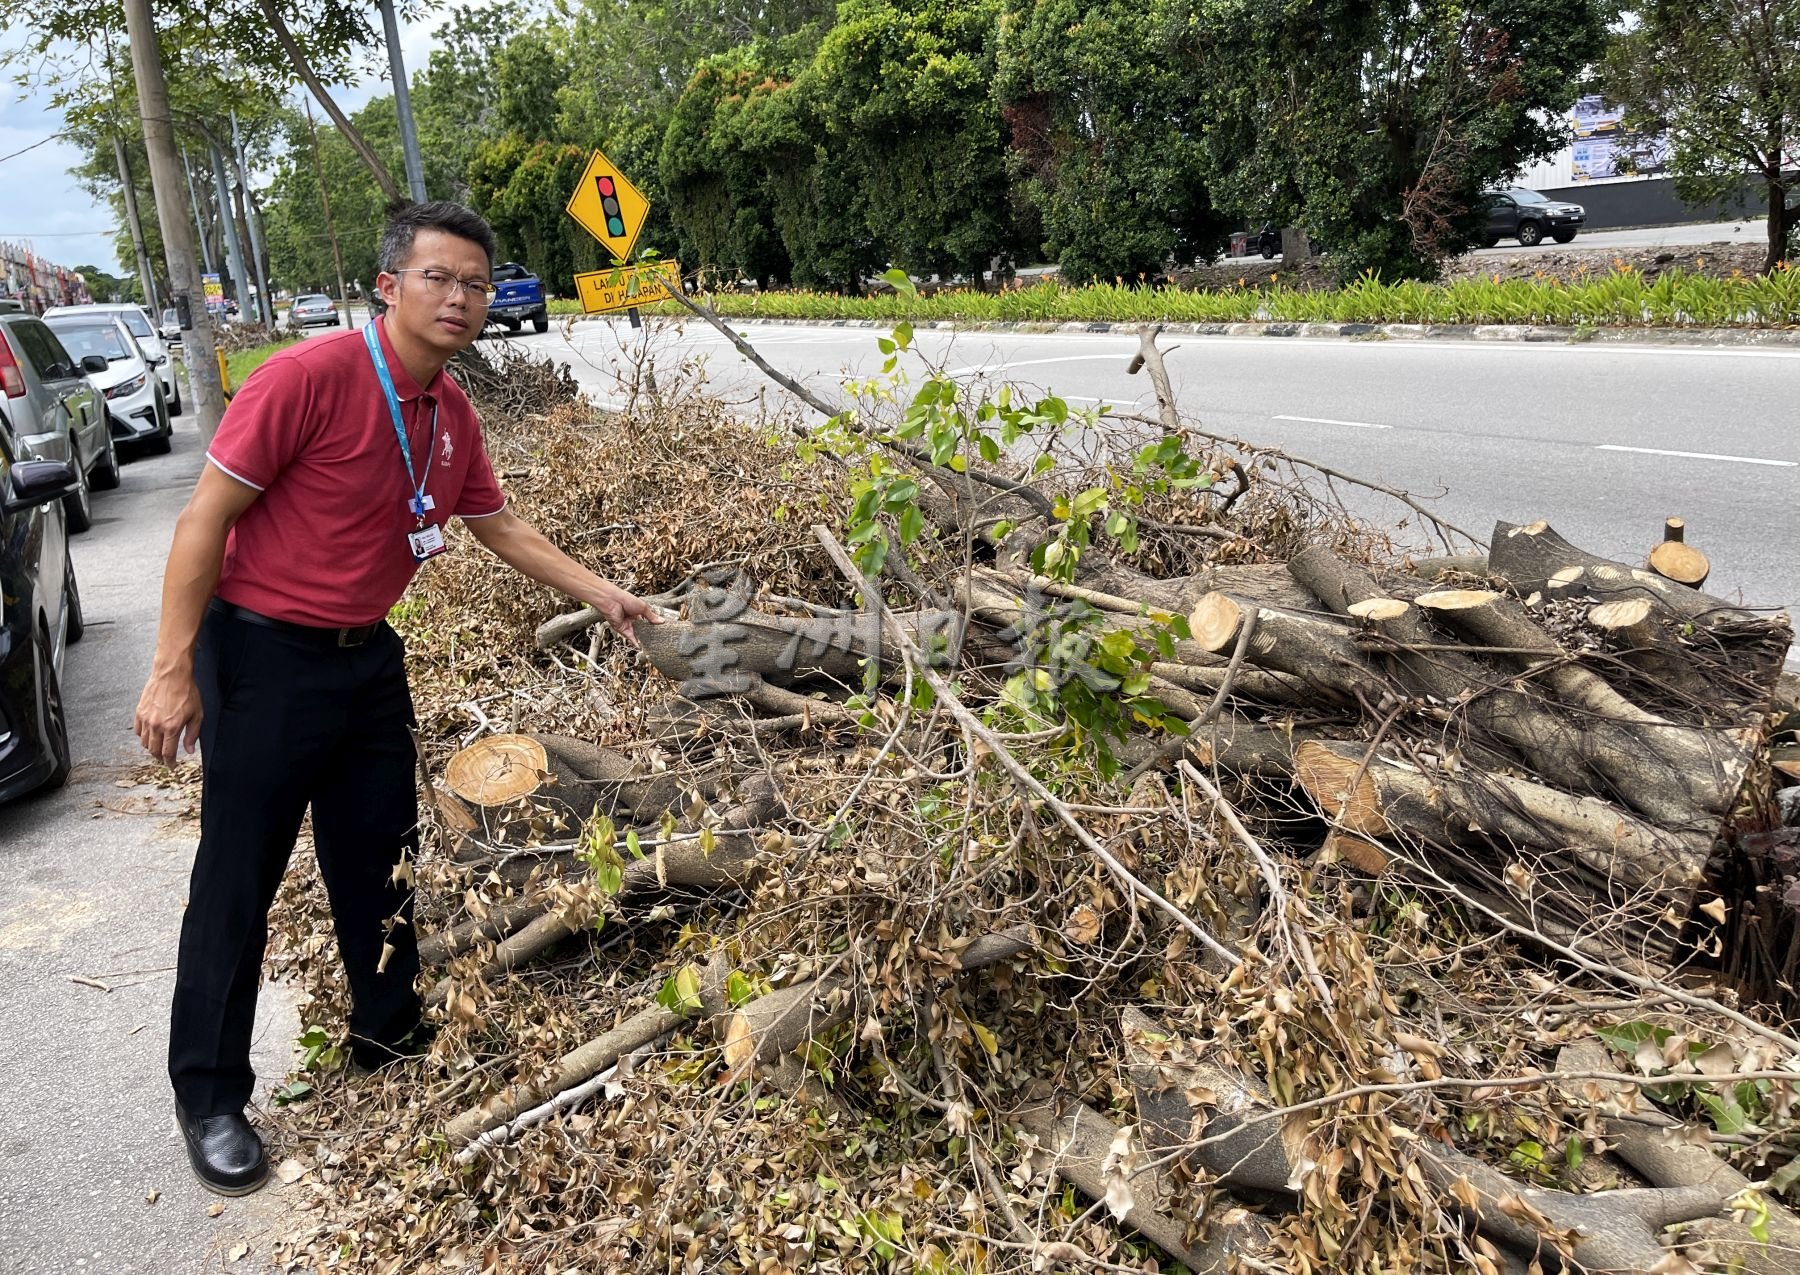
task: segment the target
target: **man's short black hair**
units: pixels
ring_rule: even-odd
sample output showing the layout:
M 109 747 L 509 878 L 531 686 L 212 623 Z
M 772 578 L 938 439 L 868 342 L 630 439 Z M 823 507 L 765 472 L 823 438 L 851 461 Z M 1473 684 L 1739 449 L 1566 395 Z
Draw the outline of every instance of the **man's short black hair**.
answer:
M 417 232 L 422 229 L 435 229 L 463 238 L 482 247 L 491 266 L 498 246 L 493 232 L 485 218 L 457 202 L 439 201 L 403 203 L 391 211 L 381 239 L 378 257 L 378 269 L 384 272 L 391 272 L 402 266 L 410 255 Z

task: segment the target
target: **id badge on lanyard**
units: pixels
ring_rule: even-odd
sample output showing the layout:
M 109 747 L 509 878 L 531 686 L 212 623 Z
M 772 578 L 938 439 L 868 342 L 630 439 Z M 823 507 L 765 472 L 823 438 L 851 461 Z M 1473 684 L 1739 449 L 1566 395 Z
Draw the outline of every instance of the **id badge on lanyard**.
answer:
M 410 446 L 398 398 L 388 366 L 381 350 L 375 322 L 371 322 L 363 328 L 364 338 L 394 426 L 412 495 L 407 500 L 408 511 L 415 517 L 416 525 L 406 536 L 409 551 L 417 563 L 447 551 L 447 544 L 441 525 L 427 521 L 426 514 L 435 510 L 435 503 L 425 491 L 435 450 L 437 430 L 437 412 L 434 404 L 431 429 L 431 446 L 421 470 L 415 472 Z

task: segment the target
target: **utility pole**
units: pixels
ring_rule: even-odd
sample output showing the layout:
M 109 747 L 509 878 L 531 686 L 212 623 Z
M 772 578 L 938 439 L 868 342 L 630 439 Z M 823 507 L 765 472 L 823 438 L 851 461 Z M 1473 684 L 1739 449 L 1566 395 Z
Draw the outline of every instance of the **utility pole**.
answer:
M 201 211 L 186 150 L 183 148 L 181 152 L 182 165 L 198 238 L 199 250 L 206 273 L 214 273 L 214 268 L 209 247 L 206 237 Z
M 197 421 L 203 440 L 209 445 L 224 413 L 225 401 L 218 366 L 214 333 L 204 305 L 204 289 L 180 199 L 180 180 L 167 88 L 150 0 L 123 0 L 157 212 L 176 309 L 183 311 L 187 370 Z
M 211 156 L 219 213 L 223 226 L 227 261 L 241 318 L 248 318 L 248 278 L 245 268 L 229 193 L 223 156 L 217 142 L 209 139 Z
M 275 322 L 263 265 L 263 249 L 261 232 L 250 191 L 241 137 L 235 110 L 231 110 L 230 117 L 236 169 L 248 232 L 251 241 L 252 271 L 257 281 L 259 308 L 264 324 L 272 328 Z
M 140 283 L 146 304 L 153 314 L 160 314 L 155 286 L 136 198 L 136 193 L 127 150 L 122 136 L 116 130 L 113 135 L 115 154 L 124 196 L 125 209 L 134 247 Z
M 380 0 L 380 5 L 404 156 L 407 181 L 412 199 L 417 202 L 425 202 L 427 198 L 419 146 L 410 101 L 410 92 L 404 64 L 393 0 Z
M 335 228 L 318 141 L 318 135 L 310 107 L 310 99 L 303 99 L 323 206 L 325 222 L 331 244 L 337 284 L 337 298 L 345 309 L 347 326 L 354 328 L 354 321 L 351 316 L 350 301 L 345 289 L 341 251 Z

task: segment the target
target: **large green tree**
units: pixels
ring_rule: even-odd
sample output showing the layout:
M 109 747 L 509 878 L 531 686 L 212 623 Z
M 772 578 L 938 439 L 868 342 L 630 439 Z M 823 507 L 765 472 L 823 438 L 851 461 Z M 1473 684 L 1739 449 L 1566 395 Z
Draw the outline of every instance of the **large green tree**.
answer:
M 1178 43 L 1198 89 L 1189 120 L 1203 138 L 1215 193 L 1247 218 L 1273 217 L 1303 228 L 1329 249 L 1340 277 L 1370 270 L 1384 276 L 1434 276 L 1443 257 L 1470 246 L 1478 234 L 1480 191 L 1534 158 L 1551 153 L 1563 140 L 1551 123 L 1575 98 L 1580 77 L 1602 53 L 1605 16 L 1601 0 L 1194 0 Z
M 994 92 L 1000 0 L 847 0 L 798 86 L 812 107 L 832 159 L 859 188 L 870 231 L 886 243 L 894 264 L 915 274 L 985 276 L 996 258 L 1008 259 L 1017 246 L 1009 194 L 1005 128 Z
M 1179 38 L 1193 7 L 1187 0 L 1036 0 L 1013 8 L 1002 27 L 999 86 L 1009 127 L 1015 174 L 1041 217 L 1045 253 L 1058 262 L 1065 279 L 1131 278 L 1158 273 L 1170 262 L 1185 263 L 1217 253 L 1230 224 L 1214 209 L 1203 179 L 1205 154 L 1192 104 L 1197 93 L 1192 66 L 1179 57 Z
M 1650 0 L 1639 4 L 1627 26 L 1611 43 L 1600 78 L 1605 96 L 1625 110 L 1628 128 L 1666 135 L 1671 145 L 1671 167 L 1680 195 L 1695 203 L 1737 197 L 1748 175 L 1763 186 L 1768 214 L 1764 273 L 1774 270 L 1791 249 L 1797 214 L 1790 201 L 1800 186 L 1800 0 L 1685 0 L 1680 5 Z

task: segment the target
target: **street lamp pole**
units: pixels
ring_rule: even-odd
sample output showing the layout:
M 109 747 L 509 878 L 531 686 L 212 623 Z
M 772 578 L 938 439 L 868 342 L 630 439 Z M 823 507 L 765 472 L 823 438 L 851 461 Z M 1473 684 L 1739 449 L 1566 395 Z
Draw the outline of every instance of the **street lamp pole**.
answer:
M 427 198 L 420 152 L 410 100 L 409 86 L 403 58 L 393 0 L 380 0 L 380 5 L 404 156 L 406 176 L 411 198 L 417 202 L 424 202 Z

